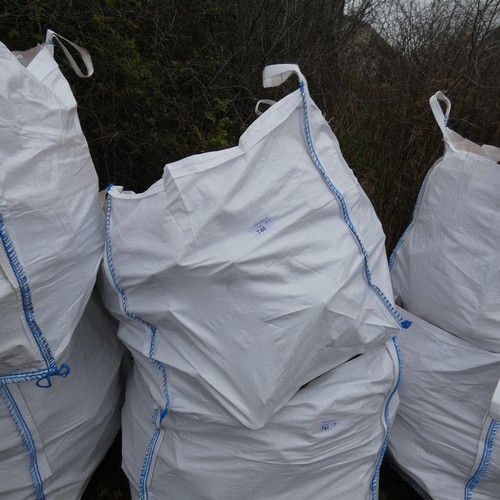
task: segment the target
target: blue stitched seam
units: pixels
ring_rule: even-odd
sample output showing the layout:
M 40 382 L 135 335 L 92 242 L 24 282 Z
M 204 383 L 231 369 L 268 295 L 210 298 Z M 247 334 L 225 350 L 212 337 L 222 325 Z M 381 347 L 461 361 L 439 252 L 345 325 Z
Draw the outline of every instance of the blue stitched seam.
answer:
M 147 327 L 151 333 L 151 337 L 149 351 L 149 359 L 157 368 L 161 372 L 162 382 L 162 387 L 165 399 L 165 407 L 160 410 L 160 419 L 158 425 L 156 422 L 158 409 L 154 411 L 151 420 L 157 427 L 151 439 L 141 470 L 139 486 L 141 500 L 147 500 L 149 497 L 147 487 L 147 481 L 150 471 L 152 459 L 161 429 L 160 428 L 161 423 L 168 413 L 170 406 L 170 398 L 168 393 L 167 380 L 167 372 L 164 365 L 154 358 L 155 352 L 155 342 L 157 330 L 156 326 L 144 320 L 129 310 L 127 296 L 125 291 L 120 284 L 116 274 L 112 258 L 111 247 L 111 237 L 110 233 L 112 204 L 112 197 L 108 194 L 106 221 L 106 232 L 105 245 L 106 261 L 114 286 L 121 298 L 121 302 L 123 310 L 127 316 Z
M 409 224 L 398 241 L 390 257 L 389 262 L 389 269 L 392 270 L 396 259 L 397 253 L 403 244 L 408 234 L 416 223 L 417 215 L 423 196 L 428 180 L 433 168 L 431 168 L 427 173 L 422 184 L 417 197 L 417 200 L 414 207 L 411 220 Z
M 152 437 L 146 453 L 146 456 L 144 460 L 143 465 L 141 469 L 139 486 L 140 496 L 140 500 L 146 500 L 149 498 L 148 494 L 147 485 L 147 481 L 150 471 L 153 456 L 154 452 L 160 433 L 160 427 L 157 427 Z
M 0 212 L 0 237 L 10 264 L 20 288 L 21 295 L 24 314 L 29 328 L 36 342 L 47 369 L 37 371 L 8 374 L 0 376 L 0 383 L 7 383 L 18 382 L 36 379 L 47 379 L 48 383 L 47 388 L 51 385 L 50 380 L 50 376 L 57 375 L 67 376 L 70 368 L 66 366 L 59 368 L 54 359 L 49 345 L 45 338 L 41 329 L 36 321 L 31 292 L 27 276 L 20 262 L 11 239 L 7 231 L 2 214 Z
M 485 445 L 480 463 L 477 469 L 466 485 L 464 496 L 466 500 L 472 500 L 472 493 L 486 473 L 489 467 L 494 444 L 494 440 L 500 424 L 500 422 L 492 419 L 490 423 L 485 441 Z
M 314 148 L 310 127 L 307 101 L 305 91 L 305 84 L 301 80 L 300 87 L 303 103 L 306 139 L 310 155 L 313 161 L 329 188 L 333 193 L 340 204 L 344 220 L 347 226 L 353 235 L 358 245 L 363 256 L 364 264 L 364 269 L 367 281 L 369 285 L 391 314 L 401 327 L 405 329 L 411 325 L 411 321 L 404 319 L 398 312 L 394 306 L 387 298 L 380 288 L 373 283 L 368 260 L 369 259 L 368 252 L 351 220 L 345 199 L 331 180 L 321 162 Z
M 0 383 L 4 384 L 15 383 L 30 381 L 34 380 L 41 381 L 48 379 L 52 376 L 60 375 L 65 376 L 70 373 L 64 373 L 63 367 L 68 370 L 70 369 L 64 364 L 59 367 L 56 366 L 35 371 L 29 372 L 20 372 L 15 374 L 11 374 L 0 376 Z
M 36 451 L 33 438 L 20 410 L 15 401 L 11 393 L 5 384 L 0 384 L 0 393 L 8 409 L 12 416 L 16 426 L 21 436 L 30 457 L 30 471 L 37 500 L 46 500 L 43 489 L 43 481 L 38 467 Z
M 403 369 L 403 363 L 399 345 L 395 336 L 392 339 L 396 351 L 398 362 L 398 375 L 396 384 L 391 393 L 387 401 L 384 411 L 384 418 L 386 425 L 386 431 L 384 439 L 372 479 L 370 484 L 370 488 L 372 496 L 372 500 L 376 500 L 378 496 L 378 480 L 381 466 L 387 448 L 391 425 L 389 411 L 391 401 L 400 386 Z

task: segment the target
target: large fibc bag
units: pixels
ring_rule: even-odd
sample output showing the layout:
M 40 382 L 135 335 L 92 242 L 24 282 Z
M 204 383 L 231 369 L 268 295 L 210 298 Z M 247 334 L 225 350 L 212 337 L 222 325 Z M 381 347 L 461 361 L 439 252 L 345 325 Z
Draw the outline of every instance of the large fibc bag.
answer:
M 170 390 L 176 399 L 204 398 L 208 404 L 222 409 L 248 428 L 259 429 L 305 384 L 354 357 L 384 343 L 392 333 L 406 323 L 394 309 L 382 227 L 368 199 L 342 157 L 338 143 L 329 126 L 309 96 L 305 80 L 296 65 L 277 65 L 266 68 L 263 80 L 266 86 L 277 85 L 294 73 L 300 77 L 300 88 L 269 108 L 243 134 L 237 147 L 193 156 L 166 166 L 162 178 L 141 195 L 114 187 L 109 188 L 105 264 L 108 283 L 105 294 L 107 306 L 121 321 L 119 336 L 128 347 L 150 359 L 158 369 L 162 391 L 157 400 L 162 416 L 168 412 Z
M 412 320 L 412 326 L 397 336 L 404 362 L 404 374 L 399 390 L 400 404 L 391 432 L 389 442 L 389 453 L 392 463 L 423 497 L 435 500 L 495 500 L 499 498 L 500 486 L 500 442 L 497 433 L 500 423 L 500 354 L 485 350 L 413 316 L 405 311 L 400 312 Z
M 432 110 L 443 133 L 445 152 L 432 168 L 424 181 L 410 225 L 402 237 L 391 258 L 391 274 L 395 291 L 405 309 L 435 325 L 485 349 L 500 353 L 500 205 L 499 201 L 500 175 L 500 149 L 490 146 L 479 146 L 463 138 L 446 126 L 451 102 L 439 91 L 430 100 Z M 448 108 L 445 115 L 438 101 L 444 101 Z
M 104 246 L 104 217 L 98 203 L 98 180 L 78 118 L 75 99 L 52 54 L 55 33 L 49 31 L 47 43 L 23 53 L 12 53 L 0 43 L 0 310 L 1 324 L 0 347 L 0 382 L 6 383 L 37 379 L 40 384 L 50 384 L 51 375 L 67 374 L 67 368 L 58 366 L 56 360 L 69 344 L 72 334 L 81 317 L 94 285 Z M 88 67 L 92 70 L 87 52 L 77 46 Z
M 250 429 L 242 425 L 221 408 L 214 405 L 194 390 L 189 398 L 183 398 L 173 391 L 171 412 L 158 427 L 159 413 L 151 420 L 151 408 L 159 404 L 155 399 L 156 369 L 144 356 L 132 350 L 136 362 L 130 375 L 122 419 L 123 467 L 130 480 L 132 499 L 171 499 L 306 500 L 377 500 L 379 472 L 390 426 L 398 405 L 397 388 L 401 360 L 393 341 L 389 340 L 386 344 L 349 361 L 305 385 L 260 429 Z M 171 383 L 175 388 L 178 382 L 174 379 Z
M 122 401 L 122 369 L 123 349 L 116 336 L 117 324 L 105 310 L 98 295 L 92 295 L 85 311 L 69 343 L 57 361 L 72 367 L 69 377 L 53 377 L 51 388 L 40 388 L 32 381 L 0 385 L 0 499 L 5 500 L 76 500 L 80 498 L 86 485 L 113 441 L 120 427 L 120 413 Z

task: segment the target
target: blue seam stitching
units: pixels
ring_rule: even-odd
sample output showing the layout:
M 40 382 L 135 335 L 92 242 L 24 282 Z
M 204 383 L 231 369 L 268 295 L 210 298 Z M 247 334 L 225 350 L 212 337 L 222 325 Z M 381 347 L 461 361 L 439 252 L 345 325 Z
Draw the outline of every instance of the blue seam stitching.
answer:
M 384 418 L 386 425 L 386 432 L 382 446 L 370 485 L 372 500 L 377 500 L 378 479 L 382 463 L 387 447 L 391 428 L 391 424 L 389 412 L 390 404 L 392 399 L 398 390 L 400 385 L 403 372 L 403 362 L 401 352 L 395 335 L 392 339 L 396 351 L 398 362 L 398 374 L 397 381 L 387 401 L 384 411 Z
M 411 321 L 404 319 L 399 313 L 380 288 L 373 283 L 368 261 L 369 257 L 368 252 L 351 220 L 345 199 L 329 177 L 316 152 L 313 144 L 309 120 L 308 108 L 304 81 L 300 81 L 300 91 L 302 96 L 304 113 L 306 139 L 308 150 L 313 161 L 331 191 L 332 191 L 340 205 L 344 221 L 354 237 L 362 254 L 364 263 L 364 269 L 367 281 L 369 285 L 379 298 L 393 317 L 402 328 L 406 329 L 411 325 Z
M 33 438 L 18 406 L 13 396 L 5 384 L 0 384 L 0 393 L 12 417 L 19 432 L 30 457 L 30 470 L 33 486 L 34 487 L 37 500 L 45 500 L 46 498 L 43 489 L 43 480 L 40 473 L 37 461 L 36 450 Z
M 466 485 L 465 492 L 465 500 L 471 500 L 473 491 L 477 486 L 486 473 L 489 467 L 491 459 L 491 455 L 493 450 L 494 440 L 499 427 L 500 423 L 493 418 L 490 423 L 485 441 L 482 457 L 479 465 L 472 477 L 469 480 Z
M 139 487 L 141 500 L 146 500 L 149 498 L 147 486 L 146 482 L 150 472 L 154 450 L 158 441 L 160 433 L 160 427 L 157 427 L 154 432 L 148 447 L 144 461 L 141 469 Z
M 65 376 L 69 374 L 70 368 L 64 364 L 59 367 L 56 366 L 35 371 L 29 372 L 22 372 L 15 374 L 9 374 L 0 376 L 0 383 L 4 384 L 17 383 L 36 380 L 39 381 L 47 379 L 50 379 L 51 376 L 56 376 L 58 375 Z
M 53 367 L 55 363 L 48 344 L 41 330 L 36 322 L 34 312 L 30 288 L 27 277 L 21 265 L 11 240 L 7 232 L 2 215 L 0 213 L 0 235 L 6 253 L 19 285 L 21 293 L 24 312 L 26 319 L 47 367 Z
M 164 365 L 154 358 L 155 352 L 155 342 L 157 330 L 156 326 L 144 320 L 129 310 L 127 296 L 125 291 L 120 284 L 113 263 L 111 249 L 111 237 L 110 233 L 112 205 L 112 197 L 108 194 L 106 220 L 106 230 L 105 245 L 106 261 L 114 286 L 121 298 L 121 302 L 123 310 L 127 316 L 147 327 L 151 333 L 151 337 L 149 351 L 149 359 L 158 369 L 161 373 L 162 381 L 162 387 L 165 399 L 165 406 L 160 411 L 160 419 L 158 424 L 156 424 L 157 410 L 153 411 L 152 421 L 157 427 L 151 439 L 141 470 L 139 486 L 141 500 L 145 500 L 148 498 L 147 481 L 149 475 L 154 449 L 158 440 L 160 429 L 160 424 L 167 415 L 170 407 L 170 399 L 167 384 L 167 372 Z
M 47 387 L 51 386 L 50 379 L 52 375 L 68 376 L 70 368 L 65 365 L 58 368 L 49 345 L 43 334 L 43 333 L 36 320 L 31 291 L 28 278 L 20 262 L 11 239 L 7 231 L 2 214 L 0 212 L 0 238 L 15 276 L 20 288 L 21 295 L 24 314 L 29 328 L 36 342 L 47 369 L 15 374 L 8 374 L 0 376 L 1 383 L 8 383 L 32 380 L 37 378 L 49 380 Z

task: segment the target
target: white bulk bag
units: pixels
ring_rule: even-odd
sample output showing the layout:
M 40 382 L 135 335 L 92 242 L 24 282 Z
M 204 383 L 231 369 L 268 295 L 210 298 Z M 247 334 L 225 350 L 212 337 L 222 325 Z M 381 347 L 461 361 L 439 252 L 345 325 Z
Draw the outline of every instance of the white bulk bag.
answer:
M 436 500 L 493 500 L 498 498 L 500 487 L 500 443 L 496 435 L 500 422 L 500 354 L 490 352 L 461 339 L 403 311 L 400 312 L 413 321 L 411 328 L 397 335 L 404 363 L 404 375 L 399 389 L 400 405 L 389 439 L 389 450 L 392 460 L 403 474 L 425 498 Z
M 500 179 L 500 166 L 494 162 L 500 161 L 500 149 L 490 146 L 479 146 L 465 139 L 446 127 L 450 104 L 448 99 L 439 92 L 430 99 L 432 109 L 443 134 L 445 146 L 444 155 L 431 169 L 422 187 L 411 223 L 398 244 L 391 258 L 392 278 L 395 290 L 405 308 L 412 313 L 443 329 L 486 349 L 500 353 L 500 205 L 499 201 Z M 437 100 L 444 100 L 449 106 L 445 116 Z
M 2 320 L 0 340 L 0 382 L 13 382 L 46 378 L 59 373 L 67 374 L 67 367 L 59 367 L 55 361 L 66 348 L 79 321 L 96 280 L 96 274 L 102 257 L 104 235 L 103 216 L 97 200 L 98 190 L 97 176 L 78 119 L 75 100 L 68 84 L 52 56 L 49 43 L 23 53 L 12 53 L 0 43 L 0 316 Z M 88 53 L 78 48 L 88 63 Z M 49 32 L 48 39 L 51 43 L 56 34 Z
M 390 425 L 396 411 L 398 402 L 396 387 L 399 380 L 399 356 L 393 341 L 389 340 L 386 345 L 370 351 L 317 378 L 302 388 L 260 429 L 254 430 L 243 426 L 220 408 L 214 406 L 195 390 L 187 400 L 172 392 L 172 410 L 159 427 L 151 419 L 151 408 L 156 407 L 154 381 L 157 370 L 143 355 L 133 351 L 135 363 L 129 379 L 122 420 L 123 467 L 130 480 L 133 499 L 205 499 L 272 500 L 309 499 L 376 500 L 378 496 L 378 477 Z
M 65 350 L 57 361 L 71 366 L 71 374 L 67 377 L 53 377 L 51 388 L 40 388 L 32 381 L 13 384 L 0 384 L 0 497 L 4 500 L 75 500 L 80 498 L 87 483 L 113 441 L 120 427 L 120 412 L 122 399 L 120 367 L 124 352 L 116 336 L 116 324 L 104 309 L 98 296 L 92 295 L 87 308 Z
M 357 355 L 385 342 L 389 333 L 405 323 L 392 305 L 392 292 L 384 246 L 384 233 L 370 202 L 343 159 L 337 141 L 325 119 L 309 97 L 305 80 L 295 65 L 281 65 L 265 68 L 264 83 L 276 85 L 295 72 L 300 77 L 300 88 L 268 109 L 243 134 L 237 147 L 193 156 L 166 166 L 163 177 L 142 195 L 113 187 L 109 190 L 106 240 L 107 306 L 121 321 L 119 335 L 126 345 L 151 359 L 158 367 L 158 376 L 166 380 L 160 405 L 166 413 L 169 404 L 168 385 L 175 398 L 204 397 L 209 404 L 223 409 L 249 428 L 261 428 L 303 385 Z M 186 380 L 185 387 L 168 382 L 169 373 L 172 380 Z

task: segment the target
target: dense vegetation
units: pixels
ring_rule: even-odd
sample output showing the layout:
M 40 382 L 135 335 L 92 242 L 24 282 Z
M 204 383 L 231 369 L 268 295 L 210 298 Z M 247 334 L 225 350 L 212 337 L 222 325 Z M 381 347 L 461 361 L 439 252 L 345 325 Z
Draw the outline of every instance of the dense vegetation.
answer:
M 388 235 L 388 249 L 392 247 L 407 223 L 420 184 L 427 170 L 442 151 L 441 137 L 428 106 L 428 97 L 442 89 L 454 103 L 450 126 L 474 141 L 500 144 L 500 59 L 499 0 L 443 0 L 432 2 L 415 2 L 407 0 L 260 0 L 255 2 L 208 0 L 88 0 L 52 2 L 45 0 L 11 0 L 0 14 L 0 38 L 11 50 L 22 50 L 42 41 L 48 27 L 89 49 L 97 69 L 93 78 L 80 81 L 69 68 L 66 72 L 76 92 L 82 122 L 103 187 L 112 182 L 140 192 L 160 177 L 165 163 L 196 153 L 235 145 L 241 132 L 254 120 L 254 105 L 259 98 L 280 98 L 288 89 L 264 90 L 261 86 L 261 72 L 266 63 L 297 61 L 308 80 L 312 97 L 324 112 L 338 138 L 346 158 L 372 200 Z
M 500 0 L 440 0 L 421 2 L 406 0 L 233 0 L 81 0 L 75 1 L 11 0 L 0 10 L 0 39 L 12 50 L 23 50 L 43 41 L 48 27 L 88 49 L 94 60 L 95 76 L 81 81 L 69 69 L 65 72 L 73 87 L 78 101 L 81 120 L 103 187 L 112 182 L 141 192 L 160 177 L 165 163 L 196 153 L 236 145 L 239 136 L 255 118 L 254 107 L 258 98 L 280 98 L 297 84 L 289 82 L 283 89 L 265 90 L 261 87 L 261 71 L 266 64 L 286 61 L 297 62 L 307 78 L 312 97 L 321 108 L 340 141 L 342 152 L 370 197 L 382 221 L 391 250 L 407 223 L 420 185 L 427 170 L 443 151 L 441 136 L 428 106 L 428 98 L 438 90 L 444 91 L 453 103 L 450 127 L 476 142 L 500 145 Z M 57 58 L 65 67 L 64 57 Z

